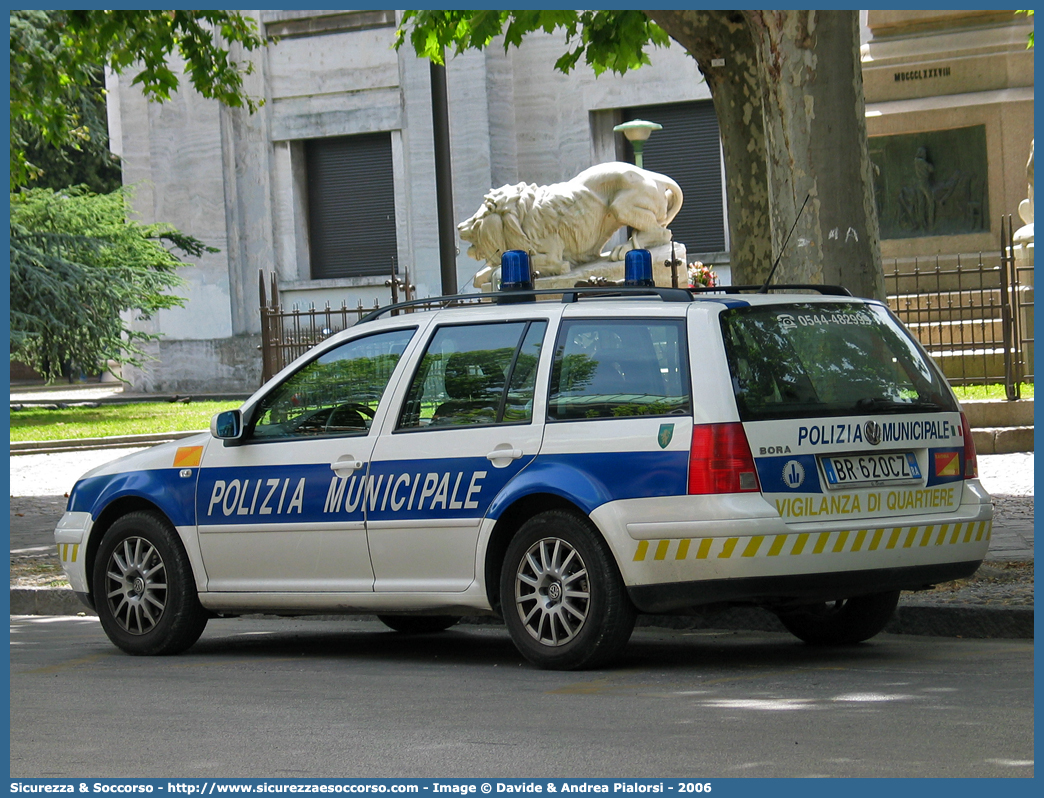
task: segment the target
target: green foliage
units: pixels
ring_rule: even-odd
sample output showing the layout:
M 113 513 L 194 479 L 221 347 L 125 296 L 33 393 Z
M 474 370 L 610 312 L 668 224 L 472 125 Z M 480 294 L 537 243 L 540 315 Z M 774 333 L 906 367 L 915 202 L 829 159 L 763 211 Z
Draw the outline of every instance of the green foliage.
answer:
M 52 380 L 60 375 L 63 362 L 83 371 L 94 372 L 108 359 L 141 366 L 143 354 L 138 344 L 157 336 L 130 329 L 131 319 L 146 320 L 159 310 L 183 304 L 183 300 L 166 292 L 182 282 L 175 272 L 182 262 L 170 249 L 195 257 L 213 249 L 165 224 L 142 225 L 127 219 L 130 195 L 126 189 L 100 196 L 80 188 L 59 192 L 49 189 L 29 189 L 10 195 L 11 358 L 20 360 Z
M 131 67 L 137 70 L 133 80 L 151 100 L 168 100 L 181 81 L 168 62 L 177 54 L 185 63 L 185 73 L 197 92 L 233 107 L 247 107 L 252 113 L 262 101 L 243 94 L 243 77 L 252 71 L 252 63 L 234 61 L 228 46 L 236 42 L 249 52 L 264 44 L 253 21 L 234 11 L 13 10 L 10 14 L 10 36 L 11 188 L 23 186 L 40 177 L 41 167 L 28 158 L 29 149 L 41 142 L 60 148 L 96 148 L 104 141 L 104 118 L 97 113 L 101 68 L 106 65 L 119 74 Z
M 650 62 L 644 47 L 649 44 L 659 47 L 668 46 L 668 35 L 639 10 L 525 10 L 507 11 L 485 10 L 411 10 L 404 13 L 401 27 L 396 33 L 395 47 L 399 49 L 408 39 L 418 55 L 443 64 L 443 48 L 450 47 L 458 54 L 470 49 L 484 49 L 497 35 L 503 35 L 505 51 L 512 45 L 519 46 L 525 35 L 538 31 L 549 33 L 564 30 L 569 50 L 556 61 L 555 68 L 567 74 L 583 58 L 597 75 L 609 71 L 621 74 Z
M 1034 33 L 1035 32 L 1031 31 L 1028 36 L 1027 49 L 1034 49 Z M 1034 16 L 1034 10 L 1019 10 L 1015 12 L 1019 14 L 1024 14 L 1028 16 Z

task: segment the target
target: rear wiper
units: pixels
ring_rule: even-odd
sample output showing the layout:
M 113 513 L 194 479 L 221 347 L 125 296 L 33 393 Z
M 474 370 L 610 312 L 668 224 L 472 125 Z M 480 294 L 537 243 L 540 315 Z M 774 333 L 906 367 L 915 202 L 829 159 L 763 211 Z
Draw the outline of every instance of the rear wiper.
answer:
M 941 410 L 940 406 L 936 403 L 925 401 L 904 402 L 887 398 L 875 397 L 859 399 L 855 404 L 856 409 L 866 411 L 888 412 L 897 413 L 928 412 Z

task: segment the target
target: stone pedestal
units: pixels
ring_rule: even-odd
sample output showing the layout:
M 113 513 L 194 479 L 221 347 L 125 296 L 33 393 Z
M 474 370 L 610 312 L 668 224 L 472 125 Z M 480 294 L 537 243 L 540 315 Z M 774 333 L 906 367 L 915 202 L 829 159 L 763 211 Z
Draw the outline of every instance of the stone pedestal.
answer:
M 582 265 L 565 274 L 545 277 L 537 277 L 534 281 L 534 289 L 547 289 L 572 288 L 580 281 L 601 280 L 615 282 L 624 280 L 624 261 L 612 261 L 605 258 Z M 670 287 L 672 283 L 670 268 L 664 264 L 672 258 L 672 245 L 668 244 L 651 249 L 654 282 L 657 286 Z M 678 272 L 678 287 L 688 287 L 686 248 L 684 244 L 673 243 L 673 257 L 679 261 Z M 500 272 L 499 266 L 492 273 L 492 279 L 484 284 L 481 289 L 484 293 L 499 288 Z
M 599 278 L 611 282 L 622 281 L 624 277 L 624 261 L 612 261 L 605 259 L 586 264 L 563 275 L 537 278 L 534 282 L 534 288 L 572 288 L 578 281 L 588 281 Z M 664 263 L 671 259 L 671 244 L 651 249 L 654 282 L 658 286 L 671 287 L 671 269 Z M 683 244 L 674 243 L 674 257 L 681 262 L 678 267 L 678 282 L 680 288 L 688 286 L 686 248 Z

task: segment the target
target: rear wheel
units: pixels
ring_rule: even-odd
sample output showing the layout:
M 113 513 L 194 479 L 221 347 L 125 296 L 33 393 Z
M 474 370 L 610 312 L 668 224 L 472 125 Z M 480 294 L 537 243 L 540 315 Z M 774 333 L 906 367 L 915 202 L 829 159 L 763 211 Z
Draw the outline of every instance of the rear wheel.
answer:
M 627 595 L 617 567 L 604 541 L 585 519 L 566 511 L 554 510 L 535 515 L 521 527 L 507 549 L 501 579 L 501 606 L 507 627 L 516 646 L 528 660 L 539 667 L 565 670 L 598 667 L 618 655 L 627 644 L 636 619 L 636 612 Z
M 864 641 L 881 632 L 894 614 L 900 595 L 900 591 L 890 591 L 831 602 L 826 602 L 809 605 L 777 614 L 784 626 L 794 635 L 807 643 L 821 645 L 847 645 Z
M 377 618 L 384 624 L 395 631 L 408 634 L 421 634 L 441 632 L 453 626 L 460 620 L 460 616 L 378 615 Z
M 140 511 L 127 514 L 114 522 L 104 535 L 94 563 L 93 580 L 94 603 L 104 630 L 112 642 L 127 653 L 138 655 L 163 655 L 180 653 L 197 641 L 207 624 L 207 613 L 199 602 L 190 565 L 177 533 L 167 520 L 155 512 Z

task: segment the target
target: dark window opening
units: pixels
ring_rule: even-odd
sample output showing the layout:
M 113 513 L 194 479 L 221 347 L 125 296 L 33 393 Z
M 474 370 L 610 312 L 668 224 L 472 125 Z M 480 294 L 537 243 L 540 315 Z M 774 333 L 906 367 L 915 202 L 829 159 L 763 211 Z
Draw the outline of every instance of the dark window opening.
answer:
M 318 279 L 387 275 L 397 270 L 397 253 L 391 137 L 389 133 L 368 134 L 312 140 L 305 143 L 308 186 L 309 239 L 311 254 L 311 278 Z
M 653 132 L 643 148 L 643 165 L 646 169 L 669 176 L 680 185 L 684 198 L 682 209 L 670 225 L 675 240 L 685 245 L 690 253 L 717 252 L 725 250 L 725 222 L 719 130 L 712 100 L 672 104 L 635 107 L 622 110 L 623 121 L 642 119 L 663 125 L 663 129 Z M 627 141 L 627 160 L 634 162 L 633 146 Z

